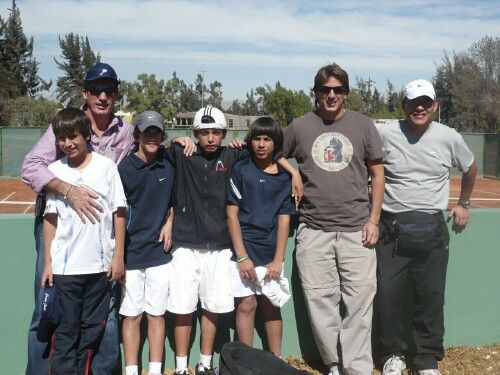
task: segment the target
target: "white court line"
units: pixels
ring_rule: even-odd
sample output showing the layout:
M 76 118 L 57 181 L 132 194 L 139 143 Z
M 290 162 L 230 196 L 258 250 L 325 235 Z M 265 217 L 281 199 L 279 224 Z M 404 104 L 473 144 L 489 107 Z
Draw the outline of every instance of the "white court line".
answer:
M 0 203 L 7 200 L 9 198 L 16 193 L 14 192 L 13 192 L 10 194 L 5 198 L 1 201 L 0 202 Z
M 30 204 L 24 211 L 23 213 L 27 213 L 31 208 L 33 205 L 34 204 Z
M 22 201 L 0 201 L 0 204 L 10 204 L 17 205 L 15 204 L 22 205 L 32 205 L 36 202 L 32 201 L 30 202 Z

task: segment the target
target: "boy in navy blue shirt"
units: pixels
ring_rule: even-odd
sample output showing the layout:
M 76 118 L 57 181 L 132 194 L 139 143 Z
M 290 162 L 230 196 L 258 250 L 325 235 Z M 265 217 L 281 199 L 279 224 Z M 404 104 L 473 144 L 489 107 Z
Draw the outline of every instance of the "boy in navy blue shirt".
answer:
M 138 360 L 140 341 L 140 326 L 142 315 L 145 311 L 148 321 L 148 337 L 150 352 L 149 375 L 161 375 L 161 369 L 165 335 L 165 322 L 164 317 L 169 290 L 170 261 L 172 256 L 166 251 L 170 248 L 171 240 L 172 217 L 168 215 L 174 178 L 174 169 L 166 150 L 161 144 L 164 139 L 164 119 L 158 112 L 146 111 L 137 116 L 134 136 L 139 145 L 137 151 L 127 156 L 118 166 L 128 204 L 127 227 L 125 245 L 126 281 L 122 288 L 122 302 L 119 314 L 124 316 L 122 332 L 124 348 L 126 375 L 139 375 Z
M 236 163 L 231 176 L 227 210 L 227 221 L 236 257 L 233 267 L 232 286 L 237 308 L 236 317 L 236 329 L 239 340 L 250 346 L 253 346 L 254 321 L 257 304 L 262 308 L 269 348 L 276 356 L 281 356 L 282 326 L 280 307 L 289 297 L 288 282 L 283 276 L 283 265 L 286 245 L 289 233 L 290 215 L 296 213 L 290 194 L 291 186 L 290 177 L 275 161 L 282 156 L 283 132 L 271 117 L 261 117 L 251 125 L 245 140 L 247 147 L 251 152 L 252 157 Z M 281 293 L 285 294 L 283 298 L 279 298 Z

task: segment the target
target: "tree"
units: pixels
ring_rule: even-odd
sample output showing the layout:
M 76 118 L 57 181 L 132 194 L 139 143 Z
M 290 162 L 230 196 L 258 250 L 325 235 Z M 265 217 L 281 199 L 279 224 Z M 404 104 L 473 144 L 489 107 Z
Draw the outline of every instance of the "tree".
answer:
M 38 76 L 38 62 L 33 56 L 34 37 L 27 38 L 24 33 L 19 9 L 16 4 L 15 0 L 13 0 L 8 19 L 6 21 L 0 16 L 0 74 L 2 74 L 2 78 L 0 82 L 0 90 L 10 98 L 15 98 L 21 96 L 34 96 L 40 92 L 50 88 L 52 81 L 46 82 Z
M 21 96 L 19 97 L 7 100 L 1 115 L 1 120 L 2 125 L 9 126 L 46 126 L 51 123 L 55 115 L 62 107 L 61 105 L 52 101 L 42 98 L 33 98 L 26 96 Z
M 181 97 L 181 93 L 185 90 L 186 86 L 185 82 L 181 79 L 177 77 L 176 71 L 173 71 L 172 78 L 168 80 L 165 86 L 166 99 L 168 103 L 169 107 L 168 108 L 169 112 L 168 119 L 172 120 L 176 115 L 178 113 L 182 111 Z
M 222 109 L 222 99 L 223 101 L 222 92 L 222 85 L 223 84 L 218 81 L 214 82 L 210 84 L 209 96 L 205 104 L 210 105 L 219 109 Z
M 500 131 L 499 125 L 500 119 L 500 69 L 500 38 L 494 38 L 486 36 L 474 44 L 466 51 L 454 52 L 451 57 L 446 51 L 440 65 L 436 65 L 436 74 L 434 80 L 437 97 L 440 103 L 442 121 L 455 128 L 459 131 L 482 132 L 496 133 Z
M 61 50 L 61 57 L 64 61 L 60 62 L 54 58 L 56 65 L 64 72 L 64 76 L 57 78 L 57 99 L 69 107 L 79 107 L 83 101 L 81 92 L 85 79 L 85 74 L 91 67 L 100 62 L 100 53 L 95 54 L 90 45 L 88 37 L 82 38 L 78 34 L 70 33 L 63 38 L 59 37 L 59 43 Z
M 141 113 L 147 110 L 152 110 L 158 112 L 166 119 L 171 119 L 171 115 L 172 111 L 169 110 L 170 106 L 165 93 L 165 82 L 163 79 L 157 80 L 154 74 L 149 75 L 145 73 L 143 73 L 138 76 L 138 81 L 132 83 L 126 82 L 122 82 L 122 93 L 126 96 L 127 104 L 124 109 L 133 111 L 137 113 Z
M 312 105 L 310 97 L 301 90 L 299 91 L 295 91 L 282 87 L 280 83 L 277 82 L 274 89 L 269 91 L 264 94 L 264 110 L 268 115 L 272 116 L 279 125 L 283 127 L 291 123 L 293 119 L 301 116 L 311 111 Z

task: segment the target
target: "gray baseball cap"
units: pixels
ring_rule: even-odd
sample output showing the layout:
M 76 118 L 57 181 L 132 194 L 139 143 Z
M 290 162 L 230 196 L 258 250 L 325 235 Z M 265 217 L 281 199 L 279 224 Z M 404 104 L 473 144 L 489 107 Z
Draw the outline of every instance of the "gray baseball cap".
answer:
M 135 125 L 141 132 L 145 131 L 148 127 L 153 126 L 158 128 L 163 131 L 164 129 L 164 125 L 165 121 L 163 117 L 157 112 L 153 111 L 145 111 L 138 115 L 135 120 Z

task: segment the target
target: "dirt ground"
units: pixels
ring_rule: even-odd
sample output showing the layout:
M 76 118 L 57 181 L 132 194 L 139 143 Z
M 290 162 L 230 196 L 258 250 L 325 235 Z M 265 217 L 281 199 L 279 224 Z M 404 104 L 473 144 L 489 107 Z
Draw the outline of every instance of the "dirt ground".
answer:
M 482 375 L 487 374 L 496 375 L 500 374 L 500 344 L 494 344 L 496 345 L 478 347 L 462 346 L 447 349 L 444 360 L 439 365 L 439 370 L 442 375 Z M 309 372 L 314 375 L 321 375 L 321 373 L 310 367 L 301 359 L 293 357 L 286 358 L 288 363 L 295 367 Z M 166 370 L 164 374 L 169 375 L 173 375 L 175 370 Z M 371 375 L 380 375 L 381 371 L 374 370 Z M 411 375 L 410 370 L 405 370 L 404 375 Z M 191 374 L 194 374 L 194 370 L 191 370 Z M 148 372 L 143 372 L 144 375 Z
M 463 346 L 453 347 L 446 350 L 445 358 L 439 365 L 439 369 L 442 375 L 482 375 L 487 374 L 496 375 L 500 375 L 500 344 L 497 344 L 489 346 L 477 347 Z M 321 375 L 321 373 L 305 365 L 302 360 L 295 358 L 287 358 L 288 362 L 298 368 L 305 369 L 316 375 Z M 380 375 L 381 371 L 374 370 L 371 375 Z M 408 369 L 403 373 L 406 375 L 412 375 Z
M 478 347 L 460 346 L 447 349 L 444 360 L 440 363 L 439 368 L 442 375 L 482 375 L 487 374 L 496 375 L 500 375 L 500 344 L 496 344 L 490 346 Z M 314 375 L 322 375 L 322 373 L 310 367 L 301 359 L 294 357 L 287 357 L 287 362 L 297 368 L 305 370 Z M 175 370 L 169 369 L 164 372 L 165 375 L 173 375 Z M 381 371 L 374 370 L 371 375 L 380 375 Z M 404 375 L 411 375 L 410 370 L 405 370 Z M 194 370 L 190 368 L 191 374 L 194 374 Z M 142 375 L 147 375 L 147 372 L 143 372 Z

